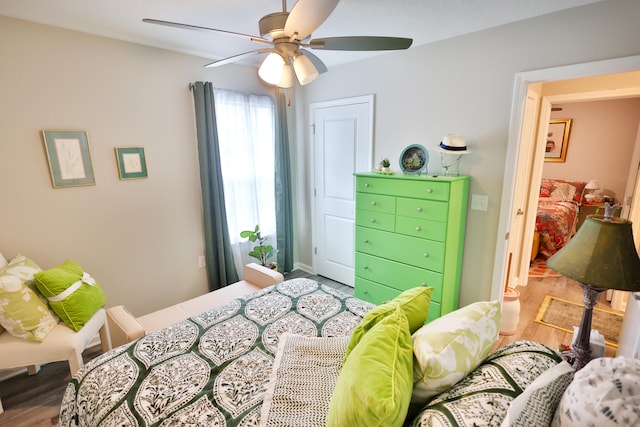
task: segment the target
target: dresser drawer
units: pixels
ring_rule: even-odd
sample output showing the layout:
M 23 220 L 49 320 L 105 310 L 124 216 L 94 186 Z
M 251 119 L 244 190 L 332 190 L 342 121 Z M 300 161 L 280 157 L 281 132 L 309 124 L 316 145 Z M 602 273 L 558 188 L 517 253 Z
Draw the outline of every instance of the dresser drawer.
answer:
M 443 272 L 444 262 L 444 243 L 435 241 L 397 234 L 391 232 L 356 226 L 356 251 L 373 255 L 441 273 Z
M 405 234 L 410 236 L 444 242 L 446 235 L 446 224 L 439 222 L 398 216 L 394 218 L 396 222 L 395 229 L 397 233 Z
M 449 201 L 450 182 L 424 179 L 418 179 L 386 178 L 371 176 L 356 176 L 356 192 L 383 194 L 395 196 L 423 198 L 432 200 Z
M 444 202 L 410 198 L 397 198 L 397 205 L 396 212 L 398 215 L 411 217 L 421 219 L 425 219 L 442 222 L 446 222 L 448 215 L 448 204 Z
M 378 305 L 391 300 L 400 294 L 401 291 L 376 283 L 361 278 L 355 277 L 355 297 L 368 302 Z M 441 304 L 431 299 L 429 306 L 429 312 L 425 324 L 441 316 Z
M 358 192 L 356 195 L 356 205 L 359 209 L 368 210 L 385 213 L 394 214 L 396 209 L 396 197 L 386 195 L 363 193 Z
M 394 232 L 396 216 L 392 214 L 369 211 L 368 210 L 356 209 L 356 225 Z
M 355 276 L 363 278 L 402 291 L 421 286 L 426 286 L 434 288 L 431 299 L 440 303 L 442 296 L 442 292 L 443 278 L 442 274 L 393 261 L 358 252 L 356 252 L 356 264 Z

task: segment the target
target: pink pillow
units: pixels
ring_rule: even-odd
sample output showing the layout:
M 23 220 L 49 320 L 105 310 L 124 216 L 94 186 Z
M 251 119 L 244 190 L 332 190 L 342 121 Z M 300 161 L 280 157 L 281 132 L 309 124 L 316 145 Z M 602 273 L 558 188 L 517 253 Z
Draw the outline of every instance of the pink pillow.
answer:
M 550 195 L 552 191 L 554 185 L 553 180 L 545 179 L 543 179 L 541 184 L 540 191 L 540 197 L 550 197 Z

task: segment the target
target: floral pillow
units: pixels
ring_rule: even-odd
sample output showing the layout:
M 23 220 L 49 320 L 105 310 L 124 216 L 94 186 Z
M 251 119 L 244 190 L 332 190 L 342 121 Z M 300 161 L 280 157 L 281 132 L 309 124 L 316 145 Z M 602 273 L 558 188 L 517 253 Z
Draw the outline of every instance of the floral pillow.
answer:
M 42 270 L 32 261 L 24 256 L 18 255 L 7 264 L 0 272 L 0 323 L 8 332 L 16 337 L 38 342 L 43 341 L 50 331 L 55 327 L 59 320 L 50 310 L 46 303 L 35 289 L 33 275 Z
M 549 198 L 560 201 L 574 201 L 580 204 L 583 191 L 587 183 L 580 181 L 567 181 L 559 179 L 542 179 L 540 190 L 540 197 Z
M 640 413 L 638 409 L 640 404 L 640 360 L 621 356 L 614 358 L 598 358 L 591 361 L 583 368 L 575 373 L 574 380 L 570 383 L 562 397 L 554 416 L 551 426 L 596 426 L 601 427 L 634 426 L 640 425 Z
M 576 188 L 572 185 L 564 182 L 560 182 L 555 185 L 549 197 L 551 200 L 562 201 L 570 201 L 574 200 L 574 197 L 576 192 Z
M 544 179 L 543 179 L 541 184 L 540 191 L 540 197 L 550 197 L 551 193 L 553 189 L 554 185 L 552 180 Z
M 412 404 L 419 404 L 424 403 L 434 396 L 446 390 L 459 381 L 472 371 L 489 355 L 497 340 L 500 325 L 501 313 L 500 304 L 498 300 L 489 302 L 477 302 L 449 313 L 423 326 L 412 335 L 414 359 L 413 375 L 414 385 L 412 397 Z

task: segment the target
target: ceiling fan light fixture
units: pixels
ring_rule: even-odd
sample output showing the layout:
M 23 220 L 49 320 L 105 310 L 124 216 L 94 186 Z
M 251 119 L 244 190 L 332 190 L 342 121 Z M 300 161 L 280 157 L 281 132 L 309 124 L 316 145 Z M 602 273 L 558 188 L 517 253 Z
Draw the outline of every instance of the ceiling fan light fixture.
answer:
M 293 67 L 295 71 L 296 76 L 301 85 L 305 85 L 310 83 L 316 79 L 319 75 L 318 71 L 311 61 L 305 56 L 301 54 L 297 54 L 293 59 Z
M 284 68 L 283 66 L 281 78 L 277 85 L 278 87 L 287 89 L 293 87 L 295 83 L 294 72 L 292 67 L 290 63 L 285 63 Z
M 261 79 L 266 82 L 270 84 L 274 85 L 278 84 L 281 80 L 285 63 L 284 59 L 278 54 L 272 51 L 265 59 L 258 70 L 258 74 Z

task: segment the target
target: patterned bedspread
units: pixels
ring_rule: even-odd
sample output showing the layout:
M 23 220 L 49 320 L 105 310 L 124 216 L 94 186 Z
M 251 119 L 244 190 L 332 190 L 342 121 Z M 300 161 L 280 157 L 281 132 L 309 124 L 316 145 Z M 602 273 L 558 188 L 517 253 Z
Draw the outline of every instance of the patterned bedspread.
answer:
M 567 244 L 576 231 L 576 226 L 579 208 L 578 204 L 572 201 L 547 201 L 541 198 L 538 205 L 536 221 L 536 229 L 540 234 L 540 244 L 539 253 L 546 260 Z
M 91 361 L 72 378 L 66 390 L 61 407 L 59 426 L 183 426 L 187 425 L 218 426 L 258 426 L 265 385 L 269 379 L 280 336 L 286 332 L 307 336 L 321 336 L 328 337 L 349 335 L 372 305 L 308 279 L 292 279 L 238 299 L 195 316 L 108 352 Z

